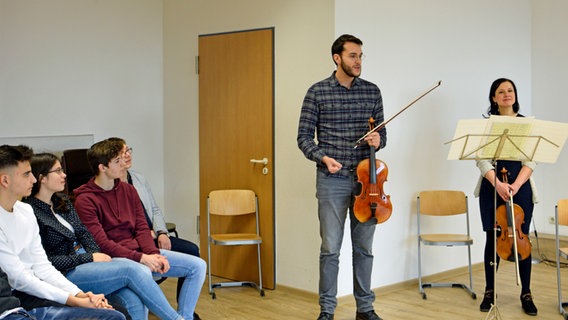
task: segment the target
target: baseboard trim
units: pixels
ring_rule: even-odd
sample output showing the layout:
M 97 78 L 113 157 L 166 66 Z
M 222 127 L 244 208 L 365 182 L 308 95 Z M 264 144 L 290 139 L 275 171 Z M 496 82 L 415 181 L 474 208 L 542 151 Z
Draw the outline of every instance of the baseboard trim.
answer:
M 399 282 L 394 284 L 388 285 L 373 289 L 376 295 L 381 295 L 415 286 L 418 293 L 418 278 L 405 281 Z M 424 277 L 423 278 L 423 282 L 436 282 L 448 278 L 459 276 L 468 273 L 468 269 L 467 266 L 445 271 Z M 308 299 L 313 299 L 317 301 L 318 297 L 317 293 L 280 284 L 277 284 L 277 290 L 284 291 L 296 296 L 304 297 Z M 347 295 L 338 297 L 338 303 L 344 303 L 350 301 L 353 297 L 352 293 Z M 472 264 L 472 272 L 483 270 L 483 263 L 478 263 L 476 264 Z

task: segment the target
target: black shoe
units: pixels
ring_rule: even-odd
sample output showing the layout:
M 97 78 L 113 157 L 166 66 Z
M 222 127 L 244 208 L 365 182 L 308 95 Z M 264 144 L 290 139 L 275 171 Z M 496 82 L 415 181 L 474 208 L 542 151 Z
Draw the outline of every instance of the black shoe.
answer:
M 194 312 L 193 315 L 193 319 L 196 320 L 201 320 L 201 319 L 198 314 Z
M 522 307 L 525 313 L 532 316 L 536 316 L 537 314 L 537 309 L 533 302 L 532 296 L 530 292 L 525 294 L 521 295 L 520 300 L 521 298 Z
M 361 312 L 363 313 L 357 312 L 356 315 L 356 320 L 383 320 L 374 312 L 376 311 L 372 310 L 367 312 Z
M 322 311 L 317 319 L 318 320 L 332 320 L 334 319 L 334 315 L 332 314 L 327 313 L 323 312 Z
M 488 312 L 491 308 L 494 303 L 494 291 L 492 290 L 489 290 L 485 291 L 483 300 L 481 304 L 480 305 L 480 311 L 483 312 Z

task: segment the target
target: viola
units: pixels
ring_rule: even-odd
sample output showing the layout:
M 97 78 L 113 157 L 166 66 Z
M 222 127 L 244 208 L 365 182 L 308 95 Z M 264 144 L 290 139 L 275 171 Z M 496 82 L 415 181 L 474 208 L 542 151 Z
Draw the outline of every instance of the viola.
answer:
M 511 190 L 509 200 L 509 201 L 499 206 L 496 211 L 496 219 L 498 235 L 497 242 L 497 254 L 503 259 L 510 261 L 514 261 L 518 264 L 519 260 L 523 260 L 529 257 L 531 253 L 531 244 L 527 235 L 523 233 L 521 227 L 524 223 L 524 210 L 518 205 L 513 203 L 513 198 Z M 507 176 L 507 169 L 503 168 L 501 171 L 502 175 L 502 180 L 504 183 L 508 183 Z
M 383 161 L 375 159 L 375 151 L 374 147 L 370 146 L 370 155 L 369 159 L 362 160 L 358 165 L 356 170 L 360 191 L 356 197 L 353 209 L 356 219 L 363 223 L 375 217 L 378 223 L 382 223 L 390 218 L 392 211 L 392 205 L 390 201 L 390 196 L 385 194 L 383 189 L 383 185 L 388 176 L 388 167 Z M 434 86 L 419 96 L 387 120 L 376 126 L 372 117 L 369 120 L 369 124 L 370 130 L 355 142 L 354 148 L 357 148 L 365 143 L 365 138 L 374 132 L 379 130 L 419 100 L 441 85 L 441 81 L 438 81 Z
M 388 175 L 388 166 L 382 161 L 375 158 L 375 148 L 370 145 L 370 155 L 369 159 L 362 160 L 358 165 L 356 171 L 359 185 L 361 190 L 359 195 L 355 196 L 354 210 L 354 214 L 358 221 L 362 223 L 367 221 L 374 217 L 376 218 L 377 224 L 382 223 L 390 218 L 392 211 L 392 204 L 390 201 L 390 195 L 385 195 L 383 187 L 384 183 L 387 179 Z M 370 130 L 374 130 L 374 120 L 371 116 L 369 123 Z

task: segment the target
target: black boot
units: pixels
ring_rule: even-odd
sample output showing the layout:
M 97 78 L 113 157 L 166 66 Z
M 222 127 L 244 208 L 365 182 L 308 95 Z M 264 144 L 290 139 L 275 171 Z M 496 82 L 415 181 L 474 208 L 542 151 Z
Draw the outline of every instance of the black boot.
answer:
M 530 292 L 528 293 L 522 294 L 520 298 L 521 299 L 522 307 L 525 313 L 532 316 L 536 316 L 537 314 L 537 309 L 533 301 L 531 293 Z
M 482 302 L 480 305 L 480 311 L 484 312 L 488 312 L 491 308 L 494 303 L 494 290 L 486 290 L 484 294 L 484 297 Z

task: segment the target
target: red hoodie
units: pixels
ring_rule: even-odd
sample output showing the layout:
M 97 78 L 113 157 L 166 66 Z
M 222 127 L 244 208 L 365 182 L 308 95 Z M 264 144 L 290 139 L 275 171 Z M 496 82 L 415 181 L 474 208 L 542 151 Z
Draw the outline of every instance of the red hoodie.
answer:
M 106 191 L 94 183 L 94 177 L 89 182 L 74 190 L 76 198 L 74 205 L 80 218 L 94 238 L 102 252 L 114 257 L 123 257 L 140 262 L 143 253 L 148 254 L 160 254 L 152 238 L 149 227 L 145 218 L 145 214 L 138 194 L 133 186 L 116 179 L 114 187 L 110 190 Z

